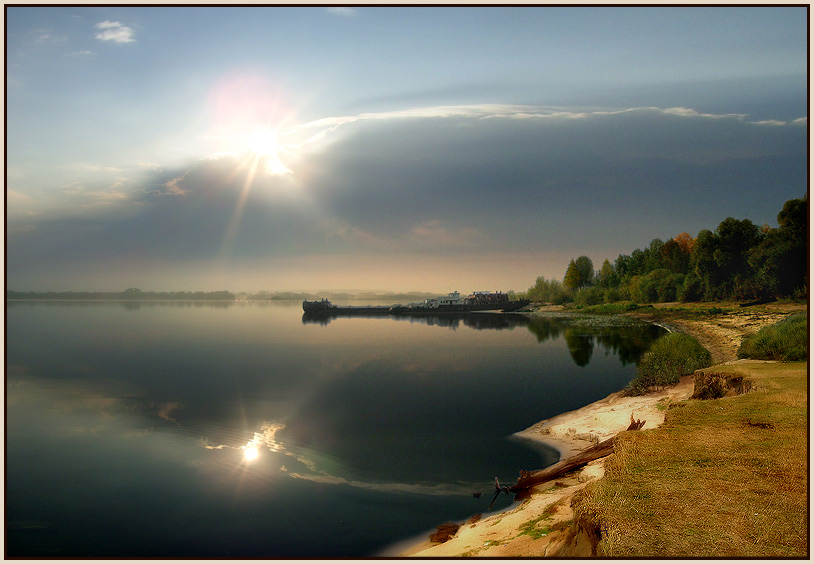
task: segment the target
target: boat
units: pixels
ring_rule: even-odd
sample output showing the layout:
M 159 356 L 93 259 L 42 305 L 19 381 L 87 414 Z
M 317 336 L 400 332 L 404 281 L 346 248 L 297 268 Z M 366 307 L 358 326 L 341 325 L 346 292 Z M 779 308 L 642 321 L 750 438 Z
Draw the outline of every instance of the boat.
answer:
M 391 307 L 390 312 L 394 315 L 448 313 L 467 313 L 472 310 L 466 298 L 463 298 L 459 292 L 455 291 L 445 296 L 441 296 L 433 298 L 429 298 L 421 302 L 417 302 L 405 305 L 398 305 Z
M 500 291 L 492 292 L 478 291 L 480 292 L 474 292 L 466 298 L 472 311 L 487 311 L 498 310 L 503 312 L 519 310 L 529 304 L 530 300 L 522 300 L 510 301 L 508 294 Z
M 303 309 L 306 314 L 320 314 L 329 313 L 335 310 L 337 306 L 333 305 L 329 300 L 323 298 L 320 300 L 311 301 L 305 300 L 303 302 Z
M 333 304 L 328 300 L 324 298 L 320 300 L 311 301 L 303 300 L 303 310 L 306 315 L 313 316 L 340 315 L 389 315 L 391 306 L 374 306 L 370 305 L 362 306 L 340 306 Z

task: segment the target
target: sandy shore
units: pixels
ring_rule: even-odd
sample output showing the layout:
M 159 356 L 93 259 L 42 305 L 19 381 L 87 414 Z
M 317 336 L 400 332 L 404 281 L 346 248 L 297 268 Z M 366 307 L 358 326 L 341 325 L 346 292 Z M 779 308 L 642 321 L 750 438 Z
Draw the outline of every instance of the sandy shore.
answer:
M 397 556 L 440 557 L 473 556 L 497 557 L 552 556 L 562 547 L 568 526 L 573 518 L 571 503 L 574 496 L 587 485 L 604 476 L 604 459 L 599 459 L 568 475 L 535 487 L 531 496 L 502 512 L 488 516 L 473 523 L 463 523 L 456 534 L 444 543 L 436 543 L 426 540 L 400 550 Z M 635 397 L 623 397 L 620 391 L 584 407 L 540 422 L 516 434 L 525 438 L 544 442 L 558 450 L 562 460 L 626 429 L 632 418 L 646 421 L 643 431 L 663 424 L 667 404 L 688 399 L 693 393 L 693 376 L 686 376 L 675 386 L 656 393 Z M 787 315 L 790 311 L 768 311 L 760 315 L 745 310 L 704 322 L 676 321 L 667 326 L 694 335 L 713 352 L 714 364 L 735 363 L 737 348 L 744 334 L 774 322 Z M 556 554 L 560 556 L 589 556 L 590 547 L 584 547 L 582 554 Z
M 597 460 L 572 474 L 535 487 L 530 497 L 503 512 L 486 517 L 474 523 L 462 525 L 454 537 L 443 543 L 433 543 L 428 540 L 403 550 L 398 556 L 442 557 L 465 556 L 505 557 L 510 556 L 544 556 L 556 550 L 564 535 L 564 530 L 557 530 L 557 523 L 566 523 L 572 519 L 571 498 L 588 484 L 604 475 L 604 460 Z M 619 392 L 577 410 L 562 414 L 536 424 L 516 434 L 525 438 L 541 441 L 559 450 L 563 459 L 581 451 L 626 429 L 632 415 L 635 419 L 647 421 L 643 429 L 653 428 L 663 423 L 666 403 L 687 399 L 692 394 L 693 384 L 692 376 L 687 376 L 677 385 L 661 392 L 637 397 L 625 397 Z M 531 535 L 522 533 L 523 525 L 538 519 L 548 507 L 554 505 L 554 510 L 549 518 L 539 522 L 537 529 L 544 527 L 551 532 Z

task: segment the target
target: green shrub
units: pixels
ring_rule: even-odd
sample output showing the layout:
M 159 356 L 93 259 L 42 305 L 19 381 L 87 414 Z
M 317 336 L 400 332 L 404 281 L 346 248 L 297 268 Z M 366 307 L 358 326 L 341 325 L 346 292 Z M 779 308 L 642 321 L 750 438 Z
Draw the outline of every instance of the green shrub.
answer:
M 624 300 L 624 296 L 620 289 L 616 287 L 612 287 L 606 289 L 604 293 L 604 301 L 607 303 L 612 303 Z
M 602 304 L 580 308 L 583 312 L 606 315 L 621 314 L 626 312 L 626 309 L 624 305 L 620 303 L 615 303 L 611 304 L 605 303 Z
M 630 384 L 627 391 L 629 395 L 640 395 L 648 392 L 650 388 L 676 384 L 682 376 L 692 374 L 697 370 L 711 365 L 711 354 L 694 337 L 679 333 L 670 333 L 655 341 L 651 347 L 642 357 L 639 363 L 636 377 Z
M 574 300 L 575 304 L 582 306 L 589 306 L 601 304 L 604 300 L 604 291 L 597 287 L 587 287 L 579 290 L 576 294 Z
M 740 346 L 737 353 L 738 358 L 749 358 L 763 360 L 798 361 L 807 359 L 808 343 L 807 312 L 802 312 L 793 314 L 779 322 L 761 329 L 755 334 L 745 337 Z

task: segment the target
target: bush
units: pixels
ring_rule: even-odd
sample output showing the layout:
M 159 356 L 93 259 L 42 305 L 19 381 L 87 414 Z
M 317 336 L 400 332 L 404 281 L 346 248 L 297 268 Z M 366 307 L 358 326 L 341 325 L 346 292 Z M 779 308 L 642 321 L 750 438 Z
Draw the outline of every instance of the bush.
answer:
M 740 346 L 737 353 L 738 358 L 749 358 L 763 360 L 796 361 L 807 359 L 808 345 L 807 312 L 793 314 L 779 322 L 761 329 L 755 334 L 745 337 Z
M 628 395 L 640 395 L 648 392 L 650 388 L 676 384 L 682 376 L 692 374 L 697 370 L 711 365 L 711 354 L 694 337 L 679 333 L 670 333 L 656 340 L 649 350 L 643 355 L 639 363 L 636 377 L 630 384 L 628 388 Z
M 605 290 L 604 297 L 604 301 L 607 303 L 612 303 L 622 301 L 624 298 L 624 296 L 618 287 L 612 287 Z
M 582 306 L 591 306 L 600 304 L 604 302 L 604 291 L 597 287 L 588 287 L 579 290 L 576 294 L 574 300 L 575 304 Z

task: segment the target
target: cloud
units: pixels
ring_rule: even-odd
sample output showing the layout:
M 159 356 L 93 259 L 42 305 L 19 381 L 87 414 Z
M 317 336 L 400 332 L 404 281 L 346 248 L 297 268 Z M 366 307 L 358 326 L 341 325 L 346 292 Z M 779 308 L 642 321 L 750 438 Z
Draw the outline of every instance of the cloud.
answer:
M 320 224 L 319 228 L 324 234 L 327 241 L 337 240 L 354 245 L 362 245 L 368 248 L 392 248 L 393 246 L 391 241 L 377 237 L 359 228 L 344 221 L 333 219 L 327 219 Z
M 103 41 L 112 41 L 116 43 L 128 43 L 135 42 L 134 35 L 135 33 L 133 29 L 118 22 L 105 21 L 95 24 L 95 27 L 103 31 L 95 35 L 96 38 Z
M 29 33 L 35 43 L 44 43 L 53 44 L 66 42 L 69 39 L 63 35 L 58 35 L 49 29 L 33 29 Z
M 253 170 L 239 154 L 208 158 L 174 170 L 145 165 L 146 180 L 116 187 L 75 189 L 60 211 L 31 218 L 8 244 L 8 271 L 11 278 L 36 263 L 49 268 L 139 257 L 139 264 L 170 265 L 182 273 L 187 265 L 220 261 L 231 266 L 235 287 L 241 286 L 240 265 L 253 271 L 265 268 L 279 277 L 290 276 L 274 265 L 288 264 L 316 279 L 319 268 L 337 264 L 325 257 L 344 257 L 339 264 L 353 264 L 351 257 L 367 257 L 358 264 L 411 264 L 415 257 L 445 258 L 451 264 L 510 254 L 528 256 L 544 251 L 557 258 L 600 252 L 596 262 L 648 245 L 651 239 L 713 228 L 728 215 L 772 224 L 785 201 L 805 193 L 807 185 L 806 119 L 765 124 L 734 114 L 713 115 L 684 108 L 554 108 L 497 105 L 441 106 L 327 118 L 307 123 L 289 133 L 299 152 L 293 175 L 273 176 Z M 72 201 L 82 206 L 82 213 L 71 216 Z M 563 272 L 568 260 L 553 270 Z
M 6 189 L 6 204 L 16 204 L 27 203 L 31 201 L 31 197 L 21 192 L 10 189 Z
M 467 246 L 472 242 L 477 240 L 479 236 L 479 230 L 471 227 L 464 227 L 456 229 L 447 227 L 441 220 L 428 220 L 420 223 L 414 226 L 411 231 L 414 235 L 421 239 L 423 244 L 435 246 L 441 245 L 448 246 Z
M 126 184 L 128 179 L 124 178 L 119 178 L 105 190 L 89 190 L 80 183 L 76 182 L 63 187 L 63 194 L 70 197 L 74 205 L 84 208 L 90 208 L 99 207 L 108 208 L 123 202 L 128 202 L 132 200 L 128 191 L 122 189 Z
M 157 195 L 183 195 L 188 193 L 178 185 L 183 182 L 185 177 L 190 171 L 186 171 L 183 175 L 173 178 L 165 183 L 164 186 L 166 188 L 167 192 L 152 191 Z
M 749 121 L 747 114 L 724 114 L 702 113 L 690 108 L 679 107 L 661 108 L 651 106 L 609 109 L 590 107 L 560 107 L 505 104 L 474 104 L 472 105 L 447 105 L 420 107 L 383 112 L 363 113 L 357 115 L 322 118 L 301 125 L 300 128 L 312 128 L 335 127 L 360 121 L 407 119 L 464 117 L 484 119 L 506 118 L 519 119 L 583 119 L 591 117 L 630 114 L 653 113 L 691 118 L 734 119 Z
M 178 423 L 171 415 L 172 412 L 178 410 L 182 405 L 178 402 L 164 402 L 157 405 L 157 416 L 160 418 L 173 423 L 178 424 Z

